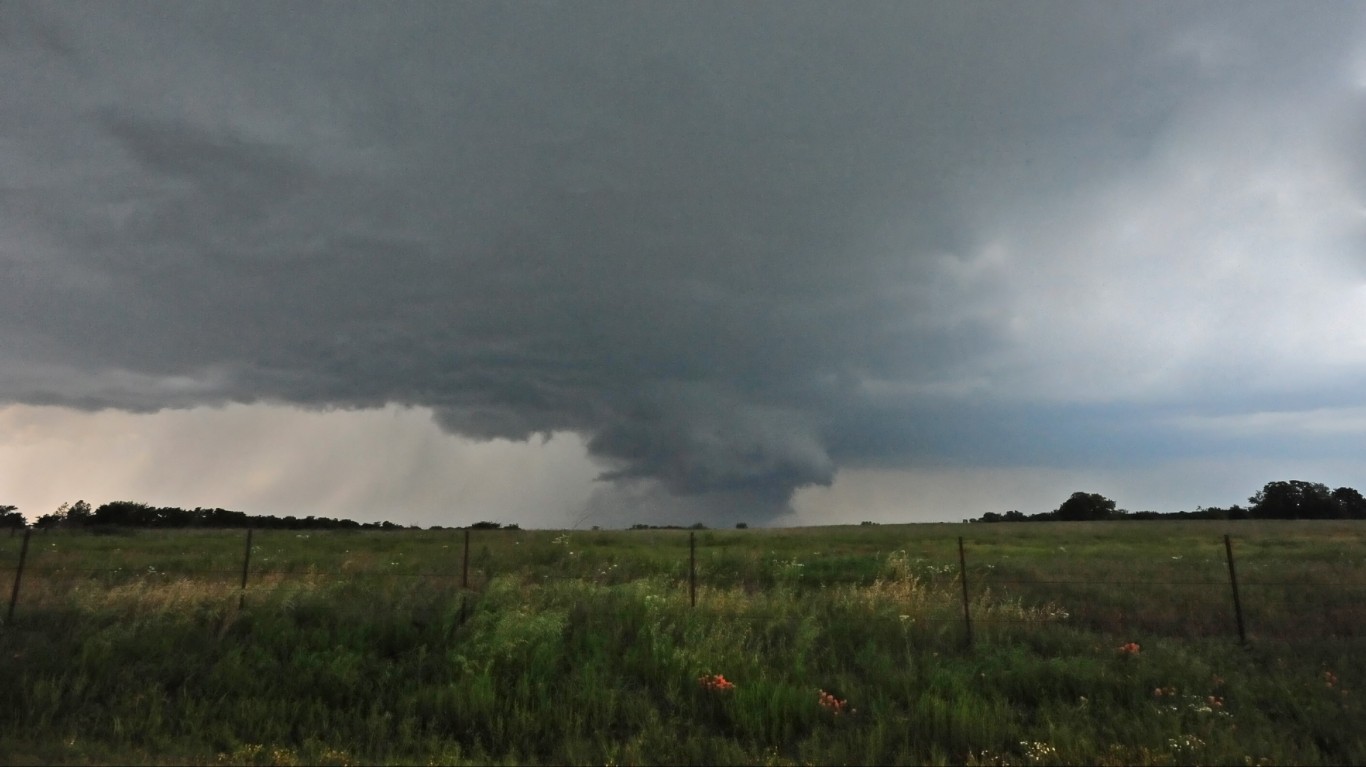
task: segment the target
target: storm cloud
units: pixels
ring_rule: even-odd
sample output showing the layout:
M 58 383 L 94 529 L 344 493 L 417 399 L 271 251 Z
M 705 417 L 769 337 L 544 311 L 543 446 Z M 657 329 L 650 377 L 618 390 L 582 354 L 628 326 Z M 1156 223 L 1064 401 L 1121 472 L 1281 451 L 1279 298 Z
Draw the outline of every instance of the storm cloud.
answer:
M 840 469 L 1098 466 L 1264 450 L 1247 433 L 1344 411 L 1357 417 L 1324 451 L 1366 449 L 1360 385 L 1366 378 L 1366 44 L 1366 9 L 1351 4 L 1077 3 L 631 3 L 126 3 L 0 5 L 0 264 L 0 402 L 145 412 L 251 402 L 324 410 L 424 407 L 446 431 L 487 441 L 576 433 L 609 481 L 639 498 L 665 493 L 762 520 L 784 512 L 798 488 L 829 485 Z

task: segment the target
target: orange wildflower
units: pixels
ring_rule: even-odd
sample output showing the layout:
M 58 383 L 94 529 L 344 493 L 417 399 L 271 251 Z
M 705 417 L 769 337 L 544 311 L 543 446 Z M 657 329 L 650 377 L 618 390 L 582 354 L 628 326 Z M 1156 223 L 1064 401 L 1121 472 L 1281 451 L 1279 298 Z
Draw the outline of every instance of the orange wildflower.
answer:
M 848 699 L 842 699 L 833 694 L 823 690 L 818 690 L 818 701 L 819 705 L 837 715 L 845 711 L 848 706 Z
M 728 680 L 721 674 L 709 675 L 704 674 L 698 678 L 699 685 L 704 689 L 719 692 L 723 692 L 728 691 L 734 688 L 734 684 Z

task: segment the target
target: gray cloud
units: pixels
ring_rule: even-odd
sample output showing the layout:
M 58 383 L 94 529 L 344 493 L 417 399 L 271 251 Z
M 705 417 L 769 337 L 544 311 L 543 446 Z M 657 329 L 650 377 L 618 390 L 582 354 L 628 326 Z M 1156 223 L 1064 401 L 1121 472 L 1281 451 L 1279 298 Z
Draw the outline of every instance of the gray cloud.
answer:
M 0 8 L 0 58 L 7 70 L 0 190 L 0 401 L 139 410 L 262 401 L 313 407 L 428 406 L 444 429 L 482 439 L 577 431 L 614 481 L 773 515 L 803 486 L 829 484 L 840 466 L 1070 464 L 1109 454 L 1115 462 L 1186 450 L 1188 433 L 1153 425 L 1231 398 L 1269 411 L 1304 389 L 1331 388 L 1366 371 L 1360 292 L 1361 208 L 1362 11 L 1354 6 L 1135 4 L 821 4 L 649 5 L 626 3 L 331 5 L 96 4 Z

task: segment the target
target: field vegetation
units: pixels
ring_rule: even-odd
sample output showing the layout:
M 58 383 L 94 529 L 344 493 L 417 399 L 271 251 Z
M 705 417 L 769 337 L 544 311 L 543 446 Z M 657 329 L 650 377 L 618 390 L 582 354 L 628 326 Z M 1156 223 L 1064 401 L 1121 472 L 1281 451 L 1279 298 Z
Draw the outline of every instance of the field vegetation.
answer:
M 242 588 L 243 531 L 51 530 L 33 535 L 14 617 L 0 631 L 0 763 L 370 764 L 563 763 L 1333 764 L 1366 762 L 1362 650 L 1366 621 L 1366 526 L 1359 522 L 1195 521 L 826 527 L 784 530 L 474 531 L 465 571 L 463 531 L 256 531 L 245 592 Z M 1223 535 L 1231 532 L 1249 644 L 1239 644 Z M 0 538 L 0 572 L 14 573 L 23 534 Z M 965 621 L 958 537 L 964 537 L 971 643 Z M 689 535 L 696 541 L 696 606 L 690 590 Z

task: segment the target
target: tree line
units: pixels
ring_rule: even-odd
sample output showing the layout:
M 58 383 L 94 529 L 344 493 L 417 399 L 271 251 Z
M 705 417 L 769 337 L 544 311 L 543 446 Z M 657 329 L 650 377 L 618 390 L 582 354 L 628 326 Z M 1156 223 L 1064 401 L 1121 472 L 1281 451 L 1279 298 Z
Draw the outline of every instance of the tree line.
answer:
M 1097 493 L 1075 492 L 1055 510 L 1029 515 L 1014 509 L 1003 513 L 989 512 L 969 523 L 1178 519 L 1366 519 L 1366 498 L 1354 488 L 1342 487 L 1332 490 L 1320 483 L 1293 480 L 1270 482 L 1249 499 L 1249 506 L 1199 507 L 1194 511 L 1160 512 L 1117 509 L 1116 502 Z M 312 516 L 308 517 L 256 515 L 217 508 L 158 507 L 131 501 L 110 502 L 94 508 L 82 499 L 36 519 L 35 529 L 136 527 L 145 528 L 240 528 L 310 530 L 387 530 L 420 529 L 387 521 L 362 523 L 351 520 Z M 28 522 L 14 505 L 0 505 L 0 528 L 24 528 Z M 516 524 L 476 523 L 475 529 L 519 529 Z M 684 529 L 679 526 L 636 524 L 631 529 Z M 700 522 L 687 529 L 706 529 Z
M 1080 521 L 1174 519 L 1366 519 L 1366 500 L 1359 491 L 1348 486 L 1331 490 L 1324 484 L 1298 480 L 1270 482 L 1249 499 L 1249 506 L 1235 505 L 1228 507 L 1199 507 L 1194 511 L 1165 512 L 1117 510 L 1115 501 L 1096 493 L 1075 492 L 1055 510 L 1029 515 L 1014 510 L 1003 513 L 990 512 L 968 522 L 983 523 L 1041 521 Z
M 189 510 L 177 507 L 159 507 L 132 501 L 117 501 L 104 504 L 96 508 L 82 500 L 72 504 L 62 504 L 56 511 L 39 517 L 33 525 L 37 529 L 130 527 L 149 528 L 233 528 L 315 530 L 392 530 L 411 529 L 388 521 L 361 523 L 352 520 L 312 516 L 308 517 L 255 515 L 218 508 L 197 507 Z M 24 527 L 28 523 L 13 505 L 0 506 L 0 527 Z

